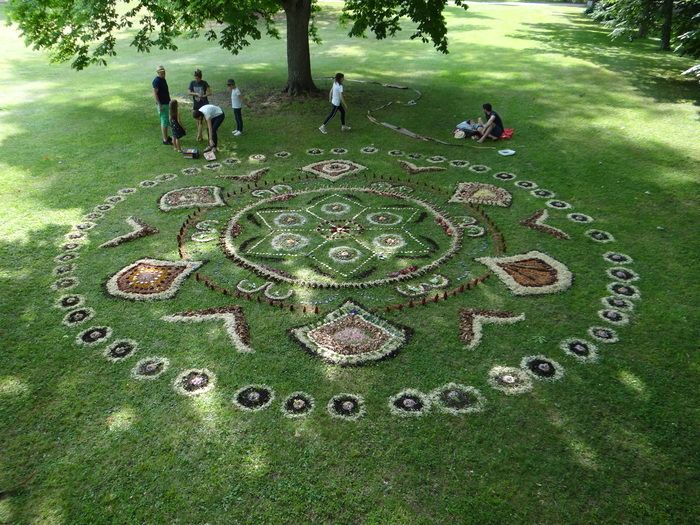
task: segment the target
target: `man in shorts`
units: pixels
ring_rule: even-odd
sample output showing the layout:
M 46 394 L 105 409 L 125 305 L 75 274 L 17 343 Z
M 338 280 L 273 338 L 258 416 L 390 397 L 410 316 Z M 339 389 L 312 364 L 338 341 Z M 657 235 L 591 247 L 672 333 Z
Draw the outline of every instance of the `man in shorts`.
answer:
M 202 72 L 199 68 L 194 71 L 194 80 L 190 82 L 188 90 L 193 99 L 193 116 L 197 123 L 197 133 L 196 137 L 199 142 L 203 139 L 203 122 L 201 118 L 197 119 L 194 115 L 198 113 L 199 108 L 209 104 L 208 96 L 211 95 L 211 89 L 208 83 L 202 79 Z
M 168 85 L 165 78 L 166 72 L 164 67 L 161 64 L 156 70 L 157 75 L 152 82 L 153 92 L 154 98 L 156 102 L 156 111 L 159 116 L 162 135 L 162 141 L 163 145 L 172 145 L 172 140 L 168 135 L 168 129 L 170 125 L 169 112 L 169 108 L 170 98 Z

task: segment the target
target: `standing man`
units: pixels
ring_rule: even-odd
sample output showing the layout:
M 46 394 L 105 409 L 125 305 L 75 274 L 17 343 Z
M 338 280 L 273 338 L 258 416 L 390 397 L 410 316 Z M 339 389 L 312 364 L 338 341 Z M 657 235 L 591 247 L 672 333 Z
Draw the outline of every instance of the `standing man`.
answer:
M 202 72 L 199 68 L 194 71 L 194 80 L 190 82 L 188 90 L 193 99 L 193 116 L 197 123 L 197 133 L 196 137 L 198 141 L 203 140 L 202 132 L 203 128 L 203 123 L 201 118 L 197 119 L 194 115 L 202 106 L 209 104 L 208 96 L 211 95 L 211 89 L 208 83 L 202 79 Z
M 504 128 L 502 120 L 496 111 L 494 111 L 490 103 L 486 103 L 482 105 L 487 122 L 483 123 L 483 128 L 477 130 L 481 136 L 477 142 L 482 143 L 488 137 L 494 140 L 498 140 L 504 132 Z M 478 118 L 479 124 L 482 124 L 482 119 Z
M 236 123 L 236 129 L 231 133 L 235 136 L 240 136 L 243 132 L 242 105 L 242 96 L 239 88 L 237 88 L 235 81 L 231 78 L 227 80 L 227 87 L 230 93 L 231 99 L 231 105 Z
M 162 135 L 162 139 L 163 145 L 172 145 L 172 139 L 168 136 L 169 120 L 169 108 L 170 98 L 168 85 L 165 78 L 166 72 L 164 67 L 161 65 L 156 68 L 157 75 L 152 82 L 153 93 L 156 103 L 156 111 L 159 116 Z
M 196 111 L 194 112 L 194 116 L 197 120 L 203 118 L 207 124 L 209 136 L 209 146 L 203 151 L 206 152 L 212 150 L 216 151 L 218 140 L 217 131 L 225 117 L 223 110 L 219 106 L 208 104 L 201 107 Z

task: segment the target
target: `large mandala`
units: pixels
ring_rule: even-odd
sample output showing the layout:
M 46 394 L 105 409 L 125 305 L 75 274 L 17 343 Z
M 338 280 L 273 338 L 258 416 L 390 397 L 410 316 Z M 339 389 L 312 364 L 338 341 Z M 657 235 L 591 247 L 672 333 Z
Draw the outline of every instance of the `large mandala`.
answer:
M 606 230 L 590 229 L 590 223 L 606 224 L 603 218 L 570 212 L 569 197 L 540 188 L 536 182 L 471 161 L 392 150 L 379 156 L 375 147 L 364 147 L 368 168 L 349 159 L 362 152 L 334 147 L 334 155 L 347 155 L 348 159 L 327 159 L 304 166 L 289 166 L 296 156 L 245 152 L 249 162 L 265 162 L 266 167 L 246 174 L 235 156 L 205 170 L 193 166 L 182 171 L 190 184 L 174 173 L 156 174 L 106 197 L 60 240 L 51 286 L 59 321 L 82 348 L 98 348 L 96 354 L 114 366 L 122 366 L 137 381 L 165 378 L 171 392 L 205 398 L 220 389 L 241 416 L 275 406 L 275 413 L 288 418 L 327 417 L 360 423 L 381 405 L 387 416 L 415 417 L 434 412 L 466 417 L 493 405 L 489 396 L 524 394 L 575 374 L 574 366 L 588 366 L 603 359 L 606 349 L 624 339 L 624 330 L 634 319 L 641 292 L 632 257 L 618 251 L 617 238 Z M 314 383 L 294 385 L 294 373 L 283 389 L 269 372 L 278 355 L 318 369 Z M 567 323 L 576 314 L 570 307 L 581 283 L 599 292 L 592 304 L 580 306 L 587 322 L 574 331 Z M 169 355 L 167 344 L 143 344 L 154 333 L 171 333 L 170 341 L 185 341 L 179 355 Z M 442 376 L 438 357 L 448 352 L 464 365 Z M 97 311 L 91 297 L 106 290 L 115 312 Z M 374 400 L 371 387 L 378 379 L 389 384 L 384 399 Z M 136 315 L 149 332 L 140 334 L 122 320 Z M 139 209 L 129 208 L 131 194 L 147 193 Z M 446 348 L 421 346 L 429 334 L 435 335 Z M 234 363 L 237 384 L 218 360 Z M 396 156 L 423 163 L 420 158 L 441 166 L 417 166 Z M 435 185 L 435 170 L 452 182 Z M 405 380 L 405 370 L 416 371 L 413 381 Z M 323 151 L 314 147 L 308 153 L 321 156 Z M 523 354 L 514 356 L 513 349 L 523 346 Z M 597 274 L 595 287 L 586 282 Z

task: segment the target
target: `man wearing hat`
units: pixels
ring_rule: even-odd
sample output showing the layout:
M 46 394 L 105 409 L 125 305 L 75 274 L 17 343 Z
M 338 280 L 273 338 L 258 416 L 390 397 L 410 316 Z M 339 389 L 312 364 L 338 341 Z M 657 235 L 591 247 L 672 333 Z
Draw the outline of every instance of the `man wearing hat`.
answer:
M 161 65 L 156 68 L 157 75 L 152 82 L 153 93 L 156 103 L 157 114 L 159 115 L 162 135 L 162 140 L 164 145 L 168 145 L 172 144 L 172 139 L 168 136 L 169 118 L 169 108 L 170 98 L 168 85 L 165 78 L 166 72 L 164 67 Z

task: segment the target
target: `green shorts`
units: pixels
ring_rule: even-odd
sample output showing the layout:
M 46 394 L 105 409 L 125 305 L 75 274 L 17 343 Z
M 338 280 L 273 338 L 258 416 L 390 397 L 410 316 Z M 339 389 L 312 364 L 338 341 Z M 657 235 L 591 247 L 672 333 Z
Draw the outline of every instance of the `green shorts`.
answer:
M 158 105 L 156 105 L 156 112 L 160 118 L 160 124 L 162 128 L 168 128 L 170 125 L 169 112 L 169 108 L 167 104 L 160 105 L 160 110 L 158 109 Z

